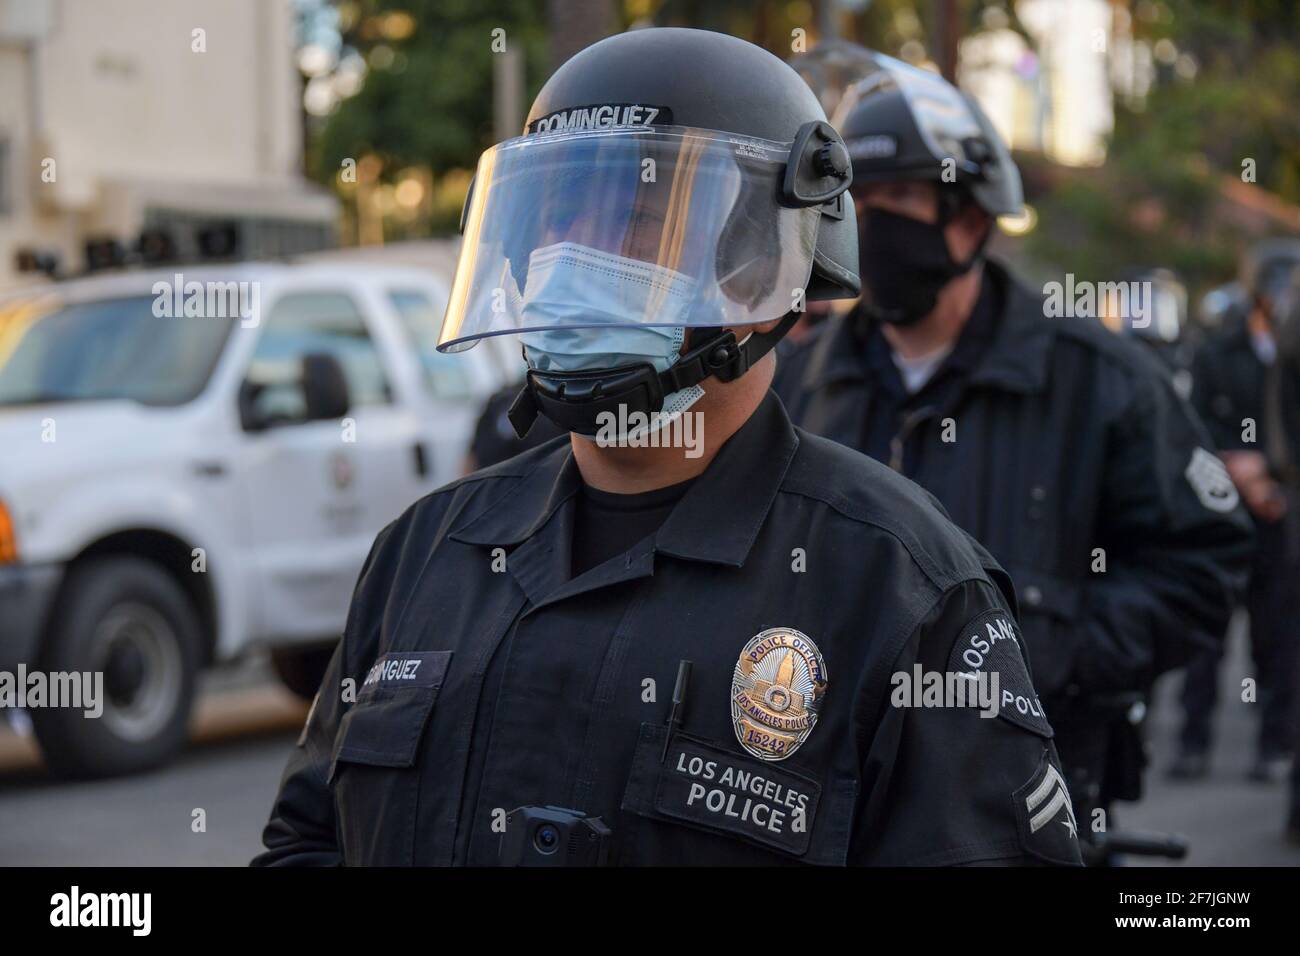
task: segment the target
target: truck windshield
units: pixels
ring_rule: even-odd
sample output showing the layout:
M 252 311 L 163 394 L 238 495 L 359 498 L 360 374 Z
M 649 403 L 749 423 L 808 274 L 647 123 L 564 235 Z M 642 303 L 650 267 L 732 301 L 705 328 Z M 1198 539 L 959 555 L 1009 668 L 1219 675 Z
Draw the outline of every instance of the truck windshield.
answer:
M 127 399 L 158 406 L 180 405 L 200 394 L 219 357 L 234 318 L 158 318 L 153 313 L 154 296 L 141 296 L 73 303 L 44 313 L 31 313 L 0 324 L 0 406 L 52 402 Z

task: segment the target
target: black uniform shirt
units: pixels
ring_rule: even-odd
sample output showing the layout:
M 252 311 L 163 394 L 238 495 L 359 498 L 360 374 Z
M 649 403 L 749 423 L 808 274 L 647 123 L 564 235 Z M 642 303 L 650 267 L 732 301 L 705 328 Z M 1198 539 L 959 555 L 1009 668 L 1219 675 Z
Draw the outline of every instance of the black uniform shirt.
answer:
M 910 477 L 914 474 L 918 444 L 910 440 L 914 425 L 951 408 L 965 381 L 994 337 L 1000 303 L 996 284 L 983 281 L 973 311 L 949 354 L 925 383 L 915 393 L 908 393 L 893 359 L 891 347 L 876 323 L 869 325 L 862 352 L 867 376 L 878 384 L 864 415 L 862 440 L 859 448 L 875 459 L 889 464 Z
M 282 781 L 258 863 L 494 864 L 506 814 L 520 806 L 564 806 L 599 816 L 613 831 L 610 859 L 615 864 L 933 864 L 1078 861 L 1076 827 L 1050 737 L 1026 672 L 1007 577 L 975 542 L 950 523 L 920 488 L 855 452 L 795 429 L 772 394 L 687 490 L 655 534 L 573 579 L 569 575 L 578 475 L 567 441 L 556 441 L 462 480 L 422 499 L 378 537 L 358 584 L 344 635 Z M 999 673 L 1001 709 L 985 718 L 974 708 L 922 706 L 921 688 L 898 698 L 895 676 L 950 672 Z M 741 660 L 766 677 L 753 693 L 800 701 L 784 731 L 757 732 L 732 685 Z M 678 731 L 663 748 L 674 679 L 683 658 L 694 664 Z M 760 759 L 745 747 L 770 747 L 778 759 Z M 800 660 L 819 681 L 801 683 Z M 498 680 L 484 689 L 490 663 Z
M 687 481 L 654 490 L 632 494 L 606 492 L 584 485 L 578 497 L 573 539 L 572 575 L 576 576 L 617 555 L 625 553 L 634 545 L 657 530 L 693 482 Z
M 1038 689 L 1048 697 L 1058 726 L 1074 700 L 1147 688 L 1156 675 L 1183 663 L 1193 649 L 1216 643 L 1245 580 L 1251 545 L 1248 520 L 1200 422 L 1147 349 L 1110 332 L 1095 319 L 1051 317 L 1042 291 L 1019 284 L 998 262 L 986 261 L 983 285 L 997 289 L 993 336 L 969 371 L 944 380 L 943 408 L 929 404 L 900 438 L 908 453 L 895 465 L 938 498 L 951 518 L 987 547 L 1017 583 Z M 857 448 L 885 392 L 884 376 L 869 374 L 862 361 L 863 328 L 845 317 L 832 319 L 807 341 L 782 353 L 774 386 L 800 427 Z M 881 455 L 879 440 L 865 450 Z

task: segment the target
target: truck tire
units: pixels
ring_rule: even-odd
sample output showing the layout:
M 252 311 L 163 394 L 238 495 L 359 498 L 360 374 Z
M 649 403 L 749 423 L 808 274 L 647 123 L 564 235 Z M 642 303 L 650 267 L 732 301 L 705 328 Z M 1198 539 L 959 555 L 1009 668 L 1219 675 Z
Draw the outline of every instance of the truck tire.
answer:
M 200 628 L 194 608 L 179 586 L 159 566 L 132 556 L 104 556 L 71 567 L 39 658 L 44 672 L 102 673 L 101 714 L 96 718 L 85 717 L 85 708 L 34 708 L 29 714 L 48 767 L 58 776 L 99 777 L 136 772 L 161 765 L 177 754 L 187 741 L 200 657 Z
M 320 686 L 336 645 L 334 641 L 328 645 L 294 646 L 272 649 L 272 663 L 279 678 L 286 688 L 299 697 L 308 701 L 312 700 Z

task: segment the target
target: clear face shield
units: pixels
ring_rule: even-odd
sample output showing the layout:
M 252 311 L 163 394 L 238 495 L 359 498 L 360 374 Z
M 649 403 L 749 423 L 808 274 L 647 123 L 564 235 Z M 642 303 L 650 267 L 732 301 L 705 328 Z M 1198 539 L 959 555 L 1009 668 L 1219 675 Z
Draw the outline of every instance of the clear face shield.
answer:
M 499 144 L 481 157 L 464 220 L 464 241 L 438 346 L 441 351 L 460 351 L 486 336 L 562 329 L 743 326 L 777 319 L 795 307 L 811 275 L 820 209 L 779 204 L 791 145 L 684 127 L 646 127 L 522 136 Z

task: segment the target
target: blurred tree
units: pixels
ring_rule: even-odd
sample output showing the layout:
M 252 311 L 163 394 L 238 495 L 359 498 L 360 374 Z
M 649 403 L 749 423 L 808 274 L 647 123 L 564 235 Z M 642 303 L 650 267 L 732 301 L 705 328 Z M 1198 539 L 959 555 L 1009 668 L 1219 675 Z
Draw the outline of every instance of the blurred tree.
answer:
M 1040 228 L 1029 237 L 1028 251 L 1035 259 L 1068 264 L 1083 278 L 1109 278 L 1138 266 L 1168 265 L 1180 271 L 1199 290 L 1232 277 L 1241 243 L 1255 233 L 1279 231 L 1277 222 L 1261 215 L 1248 223 L 1223 213 L 1224 199 L 1262 188 L 1291 204 L 1300 203 L 1300 112 L 1295 101 L 1300 90 L 1300 6 L 1292 0 L 1142 0 L 1114 5 L 1130 16 L 1134 38 L 1150 45 L 1155 71 L 1152 87 L 1144 96 L 1117 98 L 1114 130 L 1104 168 L 1055 179 L 1054 186 L 1037 200 Z M 1260 205 L 1283 205 L 1263 196 Z
M 312 176 L 338 190 L 364 242 L 454 230 L 463 188 L 480 152 L 497 139 L 493 134 L 493 30 L 504 30 L 503 41 L 524 53 L 526 105 L 554 66 L 586 45 L 629 24 L 686 26 L 723 31 L 752 41 L 787 59 L 801 45 L 810 48 L 823 33 L 833 32 L 919 62 L 927 58 L 926 38 L 932 35 L 921 15 L 933 16 L 933 0 L 674 0 L 397 0 L 329 0 L 337 11 L 342 43 L 338 70 L 354 69 L 361 78 L 321 121 L 313 123 L 307 160 Z M 976 0 L 955 0 L 944 5 L 960 12 L 963 30 L 975 25 Z M 426 191 L 417 207 L 396 208 L 396 200 Z M 433 184 L 400 192 L 392 187 L 402 181 Z M 341 174 L 350 159 L 355 165 L 355 182 Z
M 556 68 L 576 53 L 595 42 L 619 31 L 615 0 L 547 0 L 547 23 L 551 55 L 550 64 L 552 69 Z
M 408 169 L 425 170 L 439 181 L 450 173 L 472 169 L 481 151 L 493 141 L 493 60 L 503 44 L 523 50 L 526 98 L 534 94 L 549 71 L 544 11 L 535 0 L 337 0 L 344 50 L 355 50 L 365 61 L 364 77 L 357 93 L 341 101 L 325 120 L 312 146 L 312 172 L 319 180 L 337 186 L 348 184 L 340 176 L 346 161 L 375 156 L 379 163 L 361 166 L 380 183 L 391 183 Z M 455 226 L 454 216 L 443 216 L 438 223 L 413 218 L 404 229 L 400 222 L 388 224 L 388 234 L 426 234 L 431 227 Z M 433 210 L 444 210 L 450 203 L 434 203 Z

